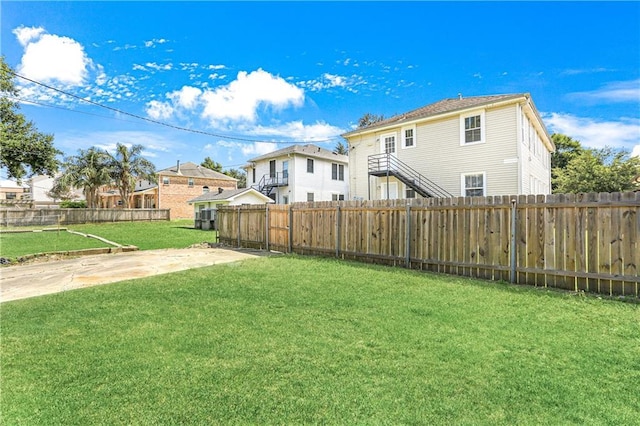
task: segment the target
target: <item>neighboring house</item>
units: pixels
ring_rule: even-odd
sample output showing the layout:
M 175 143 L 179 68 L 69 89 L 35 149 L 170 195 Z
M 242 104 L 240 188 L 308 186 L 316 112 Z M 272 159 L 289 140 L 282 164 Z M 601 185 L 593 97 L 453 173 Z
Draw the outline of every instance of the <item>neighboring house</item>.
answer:
M 28 185 L 20 184 L 12 180 L 0 180 L 0 205 L 7 207 L 30 207 L 31 203 L 30 189 Z
M 228 176 L 191 162 L 181 164 L 179 160 L 175 166 L 163 169 L 157 172 L 157 183 L 142 181 L 137 182 L 132 197 L 131 208 L 147 208 L 170 209 L 170 217 L 173 219 L 193 217 L 193 212 L 187 201 L 207 192 L 216 192 L 220 189 L 237 189 L 237 179 Z M 106 208 L 114 208 L 121 207 L 122 203 L 117 189 L 111 187 L 102 189 L 100 196 L 101 200 L 100 205 Z
M 272 199 L 252 188 L 246 188 L 230 190 L 224 190 L 221 188 L 214 192 L 205 193 L 195 198 L 188 201 L 189 204 L 194 206 L 194 214 L 197 224 L 199 220 L 215 220 L 215 212 L 220 205 L 241 205 L 274 203 Z M 208 229 L 211 228 L 202 222 L 198 228 Z M 207 215 L 202 213 L 207 210 L 214 212 Z
M 474 196 L 529 194 L 549 194 L 551 190 L 551 154 L 555 148 L 530 95 L 526 93 L 446 99 L 342 135 L 349 143 L 350 194 L 356 199 L 388 199 L 421 197 Z
M 28 182 L 31 192 L 31 199 L 33 200 L 35 207 L 56 207 L 59 205 L 60 199 L 55 199 L 49 196 L 49 192 L 52 190 L 56 178 L 60 176 L 59 174 L 54 178 L 46 175 L 37 175 L 30 178 Z M 84 200 L 85 198 L 81 189 L 72 188 L 68 191 L 68 195 L 74 200 Z
M 277 204 L 287 204 L 297 202 L 345 200 L 349 199 L 349 190 L 348 157 L 311 144 L 305 145 L 294 145 L 249 160 L 249 164 L 245 167 L 248 185 L 274 200 Z

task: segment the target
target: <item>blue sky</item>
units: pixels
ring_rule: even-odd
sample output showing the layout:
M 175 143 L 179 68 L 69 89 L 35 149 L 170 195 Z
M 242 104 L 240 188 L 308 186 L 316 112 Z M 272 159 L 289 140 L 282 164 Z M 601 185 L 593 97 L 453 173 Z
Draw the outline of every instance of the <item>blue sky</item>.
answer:
M 5 1 L 1 2 L 1 52 L 18 74 L 119 111 L 210 134 L 191 133 L 157 125 L 17 79 L 22 100 L 36 103 L 22 105 L 22 111 L 42 131 L 54 134 L 56 147 L 68 155 L 95 145 L 111 150 L 117 142 L 145 145 L 145 155 L 160 169 L 185 161 L 201 162 L 207 155 L 227 167 L 241 167 L 248 159 L 296 142 L 314 142 L 330 150 L 366 111 L 388 117 L 449 97 L 530 92 L 550 132 L 566 133 L 590 147 L 621 146 L 640 154 L 640 2 L 405 2 L 25 2 Z

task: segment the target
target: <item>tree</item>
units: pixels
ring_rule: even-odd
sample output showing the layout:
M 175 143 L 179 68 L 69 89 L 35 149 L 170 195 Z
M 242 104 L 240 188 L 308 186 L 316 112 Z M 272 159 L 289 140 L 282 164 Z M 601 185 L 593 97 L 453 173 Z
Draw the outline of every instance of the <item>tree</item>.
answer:
M 358 127 L 359 129 L 371 126 L 372 125 L 385 119 L 383 115 L 377 115 L 370 113 L 365 113 L 358 121 Z
M 616 150 L 609 147 L 601 149 L 585 149 L 574 157 L 570 159 L 564 168 L 556 168 L 554 182 L 555 192 L 562 193 L 609 192 L 620 192 L 638 189 L 638 185 L 635 181 L 640 175 L 640 157 L 630 157 L 629 150 Z
M 141 156 L 144 147 L 138 144 L 134 145 L 129 148 L 123 144 L 117 143 L 114 155 L 108 154 L 109 160 L 107 166 L 109 170 L 109 174 L 119 191 L 124 208 L 130 208 L 130 198 L 135 186 L 137 180 L 155 181 L 155 167 L 153 163 Z
M 222 166 L 220 163 L 216 162 L 209 157 L 206 157 L 202 163 L 201 162 L 201 166 L 209 169 L 212 170 L 222 173 Z
M 229 169 L 224 172 L 225 175 L 238 179 L 237 186 L 239 188 L 247 188 L 246 173 L 240 170 L 234 169 Z
M 111 182 L 111 177 L 109 171 L 109 155 L 105 152 L 97 148 L 93 147 L 86 150 L 79 149 L 78 155 L 65 158 L 62 166 L 63 170 L 61 176 L 56 179 L 54 186 L 54 191 L 64 191 L 71 187 L 82 188 L 89 208 L 96 208 L 98 205 L 98 191 L 100 187 Z
M 552 188 L 553 192 L 556 192 L 557 188 L 555 183 L 557 179 L 559 170 L 565 169 L 571 160 L 579 156 L 584 153 L 584 149 L 579 142 L 564 134 L 554 133 L 551 137 L 556 148 L 555 152 L 551 154 L 551 166 Z
M 53 147 L 53 135 L 40 133 L 32 122 L 26 120 L 25 116 L 18 112 L 19 103 L 8 97 L 16 97 L 18 93 L 13 82 L 14 71 L 6 64 L 4 57 L 0 57 L 0 108 L 0 167 L 7 169 L 9 177 L 19 181 L 24 177 L 39 174 L 52 176 L 58 170 L 59 162 L 56 156 L 62 153 Z
M 348 149 L 346 145 L 341 141 L 338 141 L 335 148 L 333 152 L 336 154 L 343 155 L 348 155 Z

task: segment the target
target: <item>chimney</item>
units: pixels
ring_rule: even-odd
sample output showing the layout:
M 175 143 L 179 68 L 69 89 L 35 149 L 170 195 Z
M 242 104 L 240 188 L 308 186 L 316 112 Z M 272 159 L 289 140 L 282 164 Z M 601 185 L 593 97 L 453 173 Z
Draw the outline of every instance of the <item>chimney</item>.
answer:
M 218 190 L 218 194 L 221 194 L 224 190 L 223 188 L 219 187 Z
M 458 93 L 458 96 L 459 100 L 463 100 L 461 99 L 463 98 L 462 93 Z
M 180 167 L 180 160 L 177 160 L 177 165 L 176 172 L 177 174 L 181 174 Z

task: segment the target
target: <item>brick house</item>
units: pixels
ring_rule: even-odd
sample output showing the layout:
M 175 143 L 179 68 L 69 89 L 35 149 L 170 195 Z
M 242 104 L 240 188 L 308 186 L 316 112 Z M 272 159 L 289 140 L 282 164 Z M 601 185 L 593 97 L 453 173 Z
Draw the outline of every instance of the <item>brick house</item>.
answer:
M 226 190 L 237 189 L 237 179 L 228 176 L 191 162 L 181 164 L 178 160 L 177 165 L 157 171 L 157 183 L 142 181 L 137 182 L 132 197 L 131 208 L 147 208 L 170 209 L 170 218 L 175 219 L 193 217 L 193 207 L 189 205 L 188 201 L 210 191 L 218 192 L 219 188 Z M 121 206 L 120 198 L 118 192 L 112 188 L 105 188 L 101 194 L 101 207 L 108 208 Z

